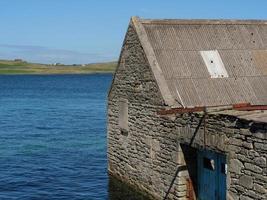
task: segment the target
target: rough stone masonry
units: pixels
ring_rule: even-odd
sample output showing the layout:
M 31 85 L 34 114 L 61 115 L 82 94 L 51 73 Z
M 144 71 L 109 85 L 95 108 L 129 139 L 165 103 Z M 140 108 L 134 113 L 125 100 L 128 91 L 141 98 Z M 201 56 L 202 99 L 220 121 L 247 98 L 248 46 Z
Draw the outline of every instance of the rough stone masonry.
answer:
M 119 64 L 116 72 L 108 98 L 108 151 L 109 173 L 135 188 L 147 194 L 153 199 L 197 199 L 197 168 L 195 151 L 199 149 L 206 149 L 226 155 L 228 168 L 227 173 L 227 200 L 267 200 L 267 122 L 254 120 L 241 116 L 258 115 L 266 115 L 266 111 L 220 111 L 204 114 L 203 112 L 163 115 L 158 114 L 158 111 L 167 109 L 145 53 L 132 21 L 129 26 L 123 46 Z

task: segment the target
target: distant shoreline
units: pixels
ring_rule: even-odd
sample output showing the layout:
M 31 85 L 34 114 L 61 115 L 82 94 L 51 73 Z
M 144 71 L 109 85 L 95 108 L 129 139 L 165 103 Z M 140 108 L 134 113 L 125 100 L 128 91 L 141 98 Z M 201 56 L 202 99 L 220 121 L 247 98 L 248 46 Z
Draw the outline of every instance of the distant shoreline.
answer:
M 117 63 L 117 62 L 96 63 L 83 65 L 66 65 L 58 63 L 53 64 L 49 65 L 47 64 L 31 63 L 21 60 L 0 60 L 0 75 L 58 75 L 79 74 L 101 74 L 114 73 Z
M 71 73 L 0 73 L 0 76 L 11 75 L 45 75 L 43 76 L 48 75 L 87 75 L 102 74 L 114 74 L 114 72 L 112 71 L 96 71 L 92 72 L 88 72 L 78 73 L 80 72 L 75 73 L 69 72 Z

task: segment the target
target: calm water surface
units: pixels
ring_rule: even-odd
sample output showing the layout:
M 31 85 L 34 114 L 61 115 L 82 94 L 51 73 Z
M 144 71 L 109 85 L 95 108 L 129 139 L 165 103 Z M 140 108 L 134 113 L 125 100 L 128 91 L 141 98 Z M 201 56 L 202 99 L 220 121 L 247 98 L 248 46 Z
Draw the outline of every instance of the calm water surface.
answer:
M 106 139 L 106 97 L 113 75 L 107 74 L 105 75 L 50 75 L 46 76 L 32 75 L 24 75 L 0 76 L 0 200 L 17 199 L 21 200 L 36 199 L 56 199 L 81 200 L 90 199 L 95 200 L 114 199 L 144 199 L 128 189 L 123 191 L 123 187 L 114 185 L 114 181 L 110 180 L 107 174 Z

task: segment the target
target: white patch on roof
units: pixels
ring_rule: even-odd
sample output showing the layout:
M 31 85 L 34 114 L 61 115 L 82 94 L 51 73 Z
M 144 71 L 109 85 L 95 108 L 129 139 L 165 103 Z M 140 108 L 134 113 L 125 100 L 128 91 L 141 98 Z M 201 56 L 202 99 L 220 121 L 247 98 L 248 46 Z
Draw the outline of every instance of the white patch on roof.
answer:
M 208 51 L 200 51 L 200 53 L 204 61 L 209 72 L 211 76 L 211 78 L 225 78 L 229 77 L 227 72 L 225 68 L 221 58 L 220 55 L 217 50 L 212 50 Z

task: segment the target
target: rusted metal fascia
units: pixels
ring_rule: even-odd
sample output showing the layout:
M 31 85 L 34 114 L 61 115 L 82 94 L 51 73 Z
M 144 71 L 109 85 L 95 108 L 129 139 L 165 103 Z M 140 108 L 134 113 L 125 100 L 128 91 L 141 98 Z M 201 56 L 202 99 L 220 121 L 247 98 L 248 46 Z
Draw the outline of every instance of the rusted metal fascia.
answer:
M 249 103 L 237 103 L 239 104 L 235 104 L 231 105 L 233 106 L 233 109 L 235 109 L 247 107 L 252 105 Z
M 247 111 L 263 110 L 267 110 L 267 105 L 252 105 L 249 103 L 239 103 L 237 104 L 221 106 L 200 107 L 186 108 L 173 108 L 166 110 L 161 110 L 156 113 L 160 115 L 181 114 L 186 113 L 203 112 L 208 113 L 221 111 L 228 110 Z
M 236 108 L 232 108 L 235 110 L 240 111 L 248 111 L 263 110 L 267 110 L 267 105 L 253 105 L 249 106 Z

